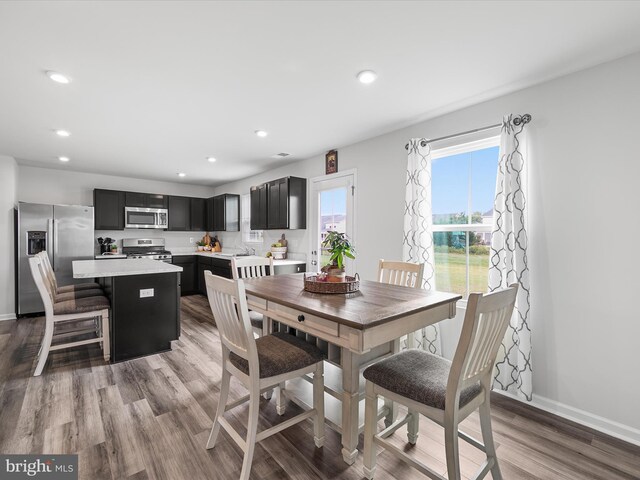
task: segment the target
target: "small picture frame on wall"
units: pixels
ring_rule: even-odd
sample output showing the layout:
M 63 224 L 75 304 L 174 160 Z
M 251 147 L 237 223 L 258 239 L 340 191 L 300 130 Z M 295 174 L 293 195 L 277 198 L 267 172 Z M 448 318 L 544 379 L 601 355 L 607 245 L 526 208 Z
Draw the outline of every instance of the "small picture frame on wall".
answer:
M 325 159 L 326 174 L 332 174 L 338 172 L 338 154 L 337 150 L 332 150 L 327 153 Z

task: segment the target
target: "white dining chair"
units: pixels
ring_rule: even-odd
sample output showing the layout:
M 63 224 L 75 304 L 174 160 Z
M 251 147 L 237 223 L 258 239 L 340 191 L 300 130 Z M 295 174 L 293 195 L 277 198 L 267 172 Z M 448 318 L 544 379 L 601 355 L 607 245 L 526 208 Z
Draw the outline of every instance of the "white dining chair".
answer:
M 232 257 L 231 262 L 232 277 L 236 280 L 239 279 L 260 277 L 273 275 L 273 259 L 264 257 L 251 256 L 247 257 Z M 249 315 L 250 321 L 256 332 L 259 336 L 269 334 L 269 322 L 261 313 L 250 310 Z
M 415 288 L 422 288 L 422 283 L 424 271 L 424 263 L 419 264 L 415 263 L 395 261 L 386 261 L 380 258 L 378 269 L 378 281 L 384 283 Z M 415 334 L 413 333 L 406 335 L 406 344 L 407 348 L 415 348 Z
M 245 289 L 243 280 L 231 280 L 216 276 L 207 271 L 205 277 L 208 299 L 219 332 L 222 349 L 222 377 L 218 405 L 213 426 L 207 444 L 207 449 L 214 448 L 221 426 L 245 453 L 239 480 L 248 480 L 256 443 L 308 418 L 314 417 L 314 441 L 317 448 L 322 447 L 325 439 L 323 362 L 325 355 L 316 347 L 293 335 L 281 331 L 254 339 L 249 317 Z M 260 394 L 277 386 L 284 381 L 303 376 L 313 372 L 313 408 L 260 432 L 257 432 Z M 249 416 L 246 436 L 244 440 L 224 417 L 225 413 L 249 400 Z M 240 381 L 250 393 L 246 396 L 228 404 L 231 374 Z
M 378 282 L 414 288 L 422 288 L 422 282 L 424 270 L 424 263 L 419 264 L 407 262 L 393 261 L 386 261 L 380 258 L 378 269 Z
M 471 294 L 468 299 L 465 319 L 453 362 L 421 350 L 407 350 L 387 358 L 365 369 L 363 373 L 366 380 L 365 393 L 364 472 L 367 479 L 374 479 L 376 464 L 376 444 L 381 446 L 430 478 L 440 480 L 461 480 L 458 443 L 458 436 L 486 453 L 486 459 L 473 479 L 481 479 L 490 471 L 494 480 L 502 479 L 491 429 L 490 396 L 494 367 L 498 350 L 510 321 L 516 299 L 518 284 L 513 284 L 507 288 L 490 294 Z M 417 443 L 419 427 L 419 415 L 424 415 L 444 428 L 447 471 L 447 478 L 412 457 L 407 456 L 402 449 L 384 439 L 406 424 L 409 444 Z M 408 415 L 377 433 L 377 396 L 405 405 L 408 409 Z M 477 409 L 479 409 L 481 429 L 484 444 L 459 430 L 459 423 Z
M 101 344 L 105 361 L 109 361 L 110 357 L 109 324 L 109 311 L 110 305 L 108 299 L 102 295 L 96 295 L 80 298 L 68 298 L 60 299 L 61 294 L 56 295 L 46 273 L 42 256 L 37 255 L 29 258 L 30 269 L 35 283 L 45 308 L 45 330 L 39 354 L 34 376 L 41 375 L 50 352 L 82 345 L 97 343 Z M 91 321 L 91 327 L 74 328 L 56 332 L 56 325 L 64 324 L 65 326 L 72 323 Z M 89 334 L 92 338 L 53 344 L 53 340 L 57 340 Z M 96 326 L 98 326 L 97 335 L 93 336 L 96 332 Z

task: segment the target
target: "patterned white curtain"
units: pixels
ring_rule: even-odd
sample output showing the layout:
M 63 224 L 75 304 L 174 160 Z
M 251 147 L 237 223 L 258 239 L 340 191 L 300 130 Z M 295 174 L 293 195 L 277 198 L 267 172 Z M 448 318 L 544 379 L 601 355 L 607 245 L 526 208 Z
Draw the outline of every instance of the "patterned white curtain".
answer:
M 500 146 L 500 157 L 497 176 L 489 270 L 489 291 L 494 291 L 517 281 L 520 285 L 511 322 L 499 351 L 497 360 L 494 387 L 511 392 L 530 401 L 532 397 L 531 329 L 530 320 L 530 285 L 527 253 L 528 241 L 527 237 L 526 180 L 527 171 L 525 157 L 526 133 L 524 126 L 532 118 L 528 115 L 519 116 L 509 115 L 503 118 Z
M 425 264 L 422 288 L 429 289 L 435 288 L 434 252 L 433 245 L 432 218 L 431 179 L 431 150 L 429 144 L 422 139 L 411 139 L 408 145 L 408 157 L 404 219 L 403 261 Z M 415 332 L 415 346 L 434 354 L 441 355 L 441 345 L 439 327 L 435 324 Z M 403 339 L 401 348 L 406 348 L 406 339 Z

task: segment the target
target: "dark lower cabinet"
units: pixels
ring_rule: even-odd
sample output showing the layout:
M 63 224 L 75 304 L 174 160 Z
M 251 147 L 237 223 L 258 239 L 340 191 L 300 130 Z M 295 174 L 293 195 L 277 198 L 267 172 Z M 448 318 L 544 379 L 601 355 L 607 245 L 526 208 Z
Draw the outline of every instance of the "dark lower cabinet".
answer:
M 186 255 L 184 256 L 173 256 L 172 263 L 183 268 L 183 271 L 180 276 L 181 281 L 180 282 L 181 296 L 198 293 L 197 282 L 197 260 L 195 255 Z
M 206 271 L 211 271 L 212 274 L 231 279 L 232 278 L 231 269 L 231 261 L 228 259 L 224 259 L 213 257 L 209 257 L 197 256 L 197 282 L 198 292 L 204 295 L 207 295 L 204 273 Z
M 116 362 L 160 352 L 170 350 L 172 340 L 178 339 L 180 334 L 179 274 L 175 273 L 152 274 L 108 277 L 99 280 L 111 304 L 110 328 L 111 336 L 111 359 Z M 152 296 L 141 296 L 141 290 L 152 291 Z

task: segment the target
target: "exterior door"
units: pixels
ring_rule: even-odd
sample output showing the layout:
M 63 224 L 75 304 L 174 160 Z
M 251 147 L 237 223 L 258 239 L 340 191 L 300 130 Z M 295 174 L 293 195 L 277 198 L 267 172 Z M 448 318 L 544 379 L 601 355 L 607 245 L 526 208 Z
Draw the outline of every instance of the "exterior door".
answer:
M 310 271 L 318 271 L 329 262 L 329 253 L 322 247 L 322 243 L 328 231 L 337 231 L 346 234 L 353 243 L 357 253 L 357 246 L 354 227 L 355 223 L 355 205 L 356 175 L 355 171 L 347 171 L 347 172 L 320 177 L 311 180 L 311 190 L 310 227 L 311 231 L 310 262 Z M 355 275 L 357 260 L 346 259 L 346 270 L 348 275 Z

